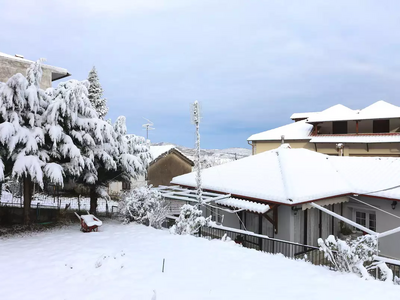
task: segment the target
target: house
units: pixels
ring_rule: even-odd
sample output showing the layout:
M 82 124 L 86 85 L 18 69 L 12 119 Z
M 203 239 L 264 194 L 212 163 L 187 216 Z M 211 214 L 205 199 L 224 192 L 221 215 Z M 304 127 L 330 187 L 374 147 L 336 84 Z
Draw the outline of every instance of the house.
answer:
M 190 173 L 194 165 L 193 161 L 188 158 L 173 145 L 164 145 L 162 146 L 150 146 L 150 152 L 153 159 L 150 163 L 148 168 L 147 177 L 141 176 L 137 179 L 132 179 L 131 182 L 118 182 L 118 181 L 110 183 L 109 188 L 109 192 L 112 194 L 118 193 L 124 190 L 129 190 L 133 188 L 145 185 L 146 183 L 155 187 L 162 185 L 170 185 L 172 178 L 183 174 Z
M 330 155 L 337 155 L 340 150 L 346 156 L 389 156 L 396 157 L 400 156 L 400 107 L 394 105 L 383 101 L 379 101 L 361 110 L 353 110 L 340 104 L 331 107 L 321 112 L 301 113 L 295 113 L 290 118 L 296 122 L 277 128 L 249 136 L 248 141 L 253 146 L 253 154 L 255 154 L 277 148 L 282 142 L 289 143 L 292 148 L 302 148 Z
M 205 192 L 225 194 L 231 197 L 206 203 L 205 215 L 224 216 L 221 220 L 224 226 L 247 230 L 279 239 L 303 244 L 316 246 L 318 237 L 325 238 L 331 234 L 337 236 L 344 231 L 337 217 L 332 217 L 331 212 L 364 227 L 367 231 L 383 232 L 400 226 L 400 208 L 397 204 L 400 199 L 400 183 L 398 175 L 400 168 L 400 158 L 386 157 L 367 157 L 331 156 L 304 149 L 294 149 L 285 144 L 278 148 L 225 164 L 202 170 L 202 186 Z M 400 232 L 379 239 L 379 248 L 383 256 L 400 258 Z M 190 173 L 173 178 L 172 183 L 188 189 L 196 186 L 195 173 Z M 328 210 L 323 211 L 314 207 L 314 203 Z M 347 225 L 356 235 L 358 231 Z
M 6 82 L 9 78 L 18 73 L 21 73 L 22 75 L 26 75 L 26 71 L 29 66 L 34 62 L 26 59 L 23 56 L 19 55 L 14 56 L 3 53 L 0 52 L 0 82 Z M 67 70 L 63 68 L 46 65 L 42 65 L 42 72 L 43 70 L 42 78 L 40 86 L 44 90 L 52 86 L 52 82 L 69 76 L 71 75 Z
M 193 161 L 186 156 L 174 146 L 170 145 L 164 146 L 151 146 L 150 151 L 153 159 L 149 166 L 147 175 L 147 179 L 148 183 L 156 187 L 160 185 L 170 185 L 171 180 L 175 177 L 183 174 L 190 173 L 194 165 Z

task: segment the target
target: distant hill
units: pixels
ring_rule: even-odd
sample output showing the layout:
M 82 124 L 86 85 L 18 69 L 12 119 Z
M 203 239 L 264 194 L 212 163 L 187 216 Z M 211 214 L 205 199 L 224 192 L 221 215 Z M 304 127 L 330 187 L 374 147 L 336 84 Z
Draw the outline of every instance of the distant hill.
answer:
M 242 158 L 246 157 L 251 155 L 251 149 L 241 148 L 228 148 L 226 149 L 201 149 L 202 163 L 202 167 L 205 168 L 225 163 Z M 189 158 L 194 161 L 195 153 L 195 149 L 181 146 L 172 143 L 164 142 L 159 143 L 155 143 L 151 145 L 157 146 L 168 145 L 172 145 L 174 146 Z

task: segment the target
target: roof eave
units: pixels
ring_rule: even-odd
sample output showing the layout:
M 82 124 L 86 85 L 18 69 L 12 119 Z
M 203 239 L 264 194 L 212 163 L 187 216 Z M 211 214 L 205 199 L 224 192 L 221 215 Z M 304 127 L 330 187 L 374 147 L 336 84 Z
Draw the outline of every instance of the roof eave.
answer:
M 333 195 L 326 197 L 319 198 L 293 203 L 288 203 L 280 202 L 275 200 L 271 200 L 245 196 L 237 194 L 232 194 L 231 192 L 231 197 L 236 198 L 240 198 L 257 202 L 270 204 L 269 203 L 282 205 L 289 206 L 295 206 L 318 201 L 340 197 L 355 195 L 371 197 L 381 199 L 393 200 L 400 201 L 400 199 L 398 198 L 394 198 L 378 196 L 371 196 L 373 195 L 355 193 L 351 192 L 352 193 L 348 193 Z M 227 193 L 221 191 L 206 189 L 202 189 L 205 191 L 216 193 Z M 174 185 L 177 185 L 188 188 L 195 188 L 194 186 L 184 185 L 170 182 Z

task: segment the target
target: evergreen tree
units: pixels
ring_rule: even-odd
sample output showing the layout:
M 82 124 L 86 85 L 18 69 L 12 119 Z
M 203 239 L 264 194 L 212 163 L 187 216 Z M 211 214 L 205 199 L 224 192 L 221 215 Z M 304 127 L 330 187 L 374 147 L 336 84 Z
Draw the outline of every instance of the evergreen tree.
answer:
M 100 119 L 104 119 L 108 111 L 107 102 L 106 98 L 102 98 L 103 94 L 103 90 L 100 84 L 96 68 L 94 66 L 91 71 L 89 73 L 88 80 L 90 84 L 88 91 L 88 97 L 93 107 L 96 111 Z
M 133 135 L 126 135 L 126 120 L 124 116 L 120 116 L 116 121 L 113 127 L 114 131 L 114 142 L 118 147 L 108 145 L 104 148 L 115 163 L 115 168 L 108 167 L 99 159 L 94 160 L 95 167 L 98 173 L 97 180 L 95 184 L 91 186 L 91 192 L 90 197 L 91 199 L 90 212 L 95 214 L 97 207 L 97 197 L 107 197 L 106 188 L 111 181 L 122 181 L 129 182 L 132 178 L 136 179 L 141 175 L 145 175 L 147 171 L 147 168 L 151 160 L 151 156 L 149 150 L 149 145 L 146 144 L 144 138 Z
M 17 179 L 21 178 L 23 182 L 24 210 L 24 224 L 30 224 L 30 209 L 34 182 L 43 188 L 43 178 L 48 177 L 51 181 L 62 184 L 63 180 L 63 174 L 61 166 L 55 163 L 49 162 L 49 157 L 45 145 L 45 133 L 43 121 L 43 115 L 49 104 L 49 98 L 46 94 L 39 86 L 42 74 L 41 61 L 33 63 L 28 69 L 26 78 L 21 74 L 16 74 L 9 79 L 6 84 L 2 84 L 0 88 L 0 128 L 1 160 L 6 163 L 6 173 Z M 0 172 L 3 168 L 3 162 L 0 165 Z

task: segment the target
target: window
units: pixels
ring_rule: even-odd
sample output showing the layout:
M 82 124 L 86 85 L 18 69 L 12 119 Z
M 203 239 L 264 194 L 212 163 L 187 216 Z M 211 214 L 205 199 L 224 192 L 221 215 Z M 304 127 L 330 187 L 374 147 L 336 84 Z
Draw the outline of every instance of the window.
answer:
M 337 122 L 333 122 L 332 127 L 332 133 L 335 134 L 347 134 L 348 132 L 347 125 L 347 121 L 335 121 Z
M 389 120 L 373 120 L 373 133 L 388 133 L 390 131 L 389 128 Z
M 130 190 L 131 188 L 131 184 L 132 183 L 128 182 L 123 181 L 122 184 L 122 189 L 125 190 Z
M 355 222 L 376 232 L 376 216 L 374 212 L 369 212 L 356 210 L 354 214 L 355 216 Z

